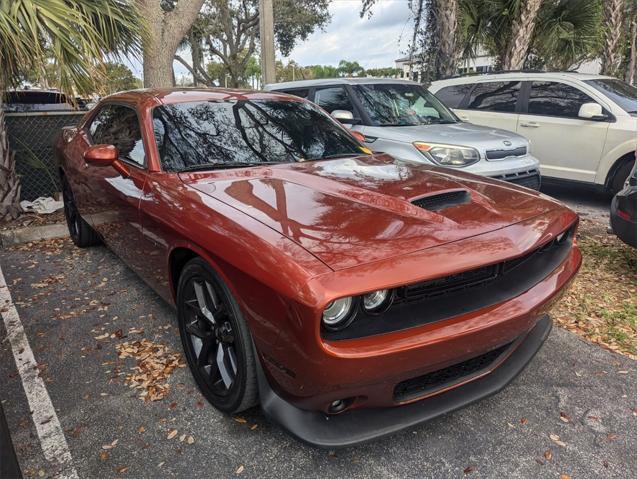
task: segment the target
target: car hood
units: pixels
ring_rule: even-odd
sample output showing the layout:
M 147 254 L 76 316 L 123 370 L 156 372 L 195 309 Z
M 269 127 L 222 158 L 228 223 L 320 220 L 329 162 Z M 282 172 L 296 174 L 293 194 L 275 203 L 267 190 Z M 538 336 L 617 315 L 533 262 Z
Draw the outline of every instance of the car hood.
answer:
M 441 124 L 406 126 L 391 126 L 383 127 L 365 126 L 365 135 L 392 139 L 407 142 L 421 141 L 454 145 L 475 147 L 482 151 L 496 149 L 512 149 L 520 146 L 524 147 L 528 146 L 528 141 L 522 136 L 509 131 L 463 122 L 451 124 Z
M 387 155 L 378 155 L 222 171 L 181 174 L 182 180 L 191 188 L 222 201 L 272 228 L 303 247 L 332 269 L 337 270 L 409 253 L 496 230 L 539 215 L 559 207 L 559 203 L 534 191 L 486 178 L 442 168 L 400 162 Z M 440 199 L 438 194 L 465 195 L 464 202 L 435 211 L 417 206 L 411 202 L 419 198 Z

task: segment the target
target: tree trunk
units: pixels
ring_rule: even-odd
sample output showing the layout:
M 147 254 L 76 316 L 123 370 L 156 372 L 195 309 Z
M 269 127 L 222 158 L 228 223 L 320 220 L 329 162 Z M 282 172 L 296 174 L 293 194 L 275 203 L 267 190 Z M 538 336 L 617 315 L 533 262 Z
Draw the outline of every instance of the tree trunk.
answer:
M 511 26 L 511 33 L 507 43 L 501 66 L 503 70 L 522 70 L 532 37 L 535 24 L 536 17 L 543 0 L 522 0 L 518 13 L 514 19 Z
M 619 55 L 620 35 L 622 23 L 623 5 L 623 0 L 604 0 L 603 5 L 604 36 L 602 48 L 602 55 L 601 74 L 612 76 L 616 76 L 619 65 Z
M 181 41 L 187 34 L 195 20 L 205 0 L 178 0 L 173 10 L 165 11 L 161 6 L 162 0 L 137 0 L 141 12 L 148 24 L 148 30 L 143 49 L 144 86 L 153 88 L 170 87 L 174 84 L 173 62 L 174 56 Z
M 625 77 L 625 81 L 630 84 L 636 84 L 637 68 L 637 14 L 635 14 L 632 19 L 630 24 L 629 43 L 630 41 L 629 59 L 628 63 Z
M 2 108 L 2 96 L 0 93 L 0 221 L 4 221 L 16 218 L 21 213 L 21 208 L 19 204 L 21 185 L 15 169 L 15 154 L 10 150 L 8 140 L 8 133 L 6 127 L 4 112 Z M 0 88 L 0 92 L 4 91 L 4 88 Z
M 453 76 L 455 74 L 458 61 L 456 45 L 457 41 L 456 36 L 458 29 L 458 0 L 435 0 L 434 13 L 436 17 L 437 33 L 439 37 L 439 49 L 436 60 L 436 76 L 440 78 Z

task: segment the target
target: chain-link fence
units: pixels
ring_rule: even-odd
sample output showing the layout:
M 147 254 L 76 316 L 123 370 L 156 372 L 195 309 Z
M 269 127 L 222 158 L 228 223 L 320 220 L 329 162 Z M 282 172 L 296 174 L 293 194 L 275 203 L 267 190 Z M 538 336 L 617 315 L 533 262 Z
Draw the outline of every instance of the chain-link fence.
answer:
M 40 196 L 52 196 L 61 190 L 54 152 L 54 143 L 63 126 L 75 126 L 86 113 L 84 110 L 79 112 L 44 112 L 22 113 L 6 113 L 5 117 L 11 150 L 15 152 L 16 158 L 16 169 L 21 178 L 22 189 L 21 194 L 21 200 L 33 200 Z

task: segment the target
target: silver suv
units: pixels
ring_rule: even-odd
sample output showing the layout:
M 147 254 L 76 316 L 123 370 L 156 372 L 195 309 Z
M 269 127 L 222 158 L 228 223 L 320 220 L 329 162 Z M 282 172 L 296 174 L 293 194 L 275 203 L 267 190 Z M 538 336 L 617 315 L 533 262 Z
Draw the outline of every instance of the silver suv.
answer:
M 337 79 L 308 80 L 266 85 L 265 90 L 278 91 L 303 97 L 316 103 L 337 119 L 351 128 L 362 141 L 374 151 L 387 153 L 400 159 L 462 169 L 469 172 L 512 182 L 538 190 L 540 185 L 539 161 L 531 155 L 529 142 L 522 136 L 505 130 L 475 125 L 462 121 L 433 95 L 417 83 L 398 79 L 341 78 Z

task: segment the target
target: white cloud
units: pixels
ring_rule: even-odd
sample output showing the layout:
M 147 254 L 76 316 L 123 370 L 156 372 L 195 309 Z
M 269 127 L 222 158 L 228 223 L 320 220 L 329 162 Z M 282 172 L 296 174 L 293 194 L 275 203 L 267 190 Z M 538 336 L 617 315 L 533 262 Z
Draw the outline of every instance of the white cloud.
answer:
M 402 56 L 409 42 L 411 31 L 411 14 L 407 0 L 380 0 L 374 7 L 371 19 L 359 15 L 362 2 L 358 0 L 336 0 L 329 6 L 333 21 L 326 27 L 324 32 L 318 31 L 314 33 L 304 42 L 296 46 L 288 58 L 302 65 L 321 64 L 337 65 L 341 59 L 357 61 L 365 68 L 393 66 L 393 61 Z

